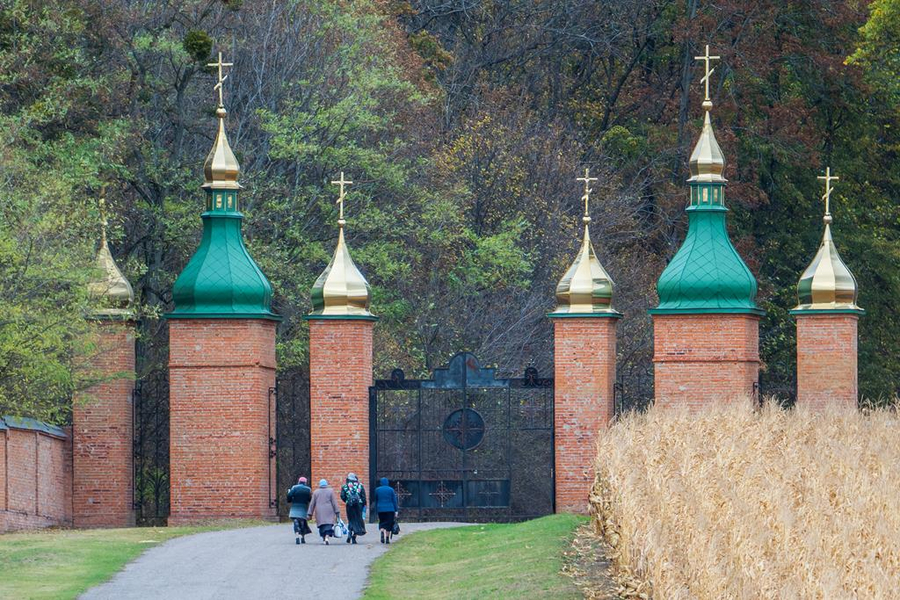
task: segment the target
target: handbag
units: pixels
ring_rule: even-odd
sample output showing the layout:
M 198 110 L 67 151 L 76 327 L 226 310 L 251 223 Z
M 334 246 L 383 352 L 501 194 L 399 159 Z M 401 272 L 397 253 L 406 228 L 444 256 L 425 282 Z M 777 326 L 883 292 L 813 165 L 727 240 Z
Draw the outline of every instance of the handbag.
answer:
M 395 520 L 391 533 L 393 537 L 394 536 L 398 535 L 400 532 L 400 528 L 399 524 L 395 518 Z

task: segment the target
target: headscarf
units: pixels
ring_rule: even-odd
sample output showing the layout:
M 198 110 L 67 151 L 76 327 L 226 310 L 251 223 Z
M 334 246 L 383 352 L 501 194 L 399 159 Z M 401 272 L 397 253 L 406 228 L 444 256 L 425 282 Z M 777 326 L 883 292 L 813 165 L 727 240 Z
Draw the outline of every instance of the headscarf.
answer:
M 382 477 L 380 480 L 379 485 L 383 486 L 387 486 L 389 485 L 389 481 L 386 477 Z
M 319 482 L 319 487 L 321 488 L 325 488 L 329 485 L 328 484 L 326 479 L 321 479 Z
M 350 482 L 358 482 L 358 478 L 356 474 L 351 472 L 352 473 L 348 473 L 347 477 L 347 481 Z
M 298 483 L 302 484 L 306 484 L 307 482 L 307 478 L 305 477 L 301 477 L 298 479 Z

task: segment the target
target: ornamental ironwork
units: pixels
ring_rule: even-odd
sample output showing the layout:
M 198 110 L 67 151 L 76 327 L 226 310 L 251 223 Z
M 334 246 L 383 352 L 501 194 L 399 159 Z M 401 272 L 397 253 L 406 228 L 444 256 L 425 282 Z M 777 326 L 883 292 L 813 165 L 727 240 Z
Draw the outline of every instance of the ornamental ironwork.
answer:
M 388 379 L 378 380 L 370 389 L 370 485 L 374 488 L 381 477 L 387 477 L 397 493 L 400 508 L 407 520 L 511 521 L 553 513 L 553 379 L 540 377 L 536 368 L 528 367 L 521 378 L 498 378 L 495 368 L 482 368 L 472 353 L 457 354 L 445 367 L 434 370 L 431 379 L 408 380 L 401 369 L 394 369 Z

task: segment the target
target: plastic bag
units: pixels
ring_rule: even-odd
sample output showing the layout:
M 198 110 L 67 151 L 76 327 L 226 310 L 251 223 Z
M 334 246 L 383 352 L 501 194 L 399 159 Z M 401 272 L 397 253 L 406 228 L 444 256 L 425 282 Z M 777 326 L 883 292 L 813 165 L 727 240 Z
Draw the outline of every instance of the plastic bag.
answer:
M 337 523 L 334 528 L 334 537 L 339 538 L 343 537 L 347 535 L 347 528 L 343 520 L 339 518 Z

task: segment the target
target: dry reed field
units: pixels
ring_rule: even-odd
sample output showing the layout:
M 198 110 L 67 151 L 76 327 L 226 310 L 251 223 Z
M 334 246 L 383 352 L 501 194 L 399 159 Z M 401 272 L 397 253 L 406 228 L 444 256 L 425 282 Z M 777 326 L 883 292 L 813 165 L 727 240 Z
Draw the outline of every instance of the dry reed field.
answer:
M 822 414 L 782 409 L 770 402 L 757 411 L 748 406 L 723 407 L 700 413 L 651 409 L 648 413 L 627 415 L 602 434 L 598 443 L 597 475 L 591 500 L 595 526 L 613 548 L 613 563 L 621 581 L 642 581 L 651 585 L 653 599 L 791 599 L 900 598 L 900 415 L 894 410 L 835 410 Z

